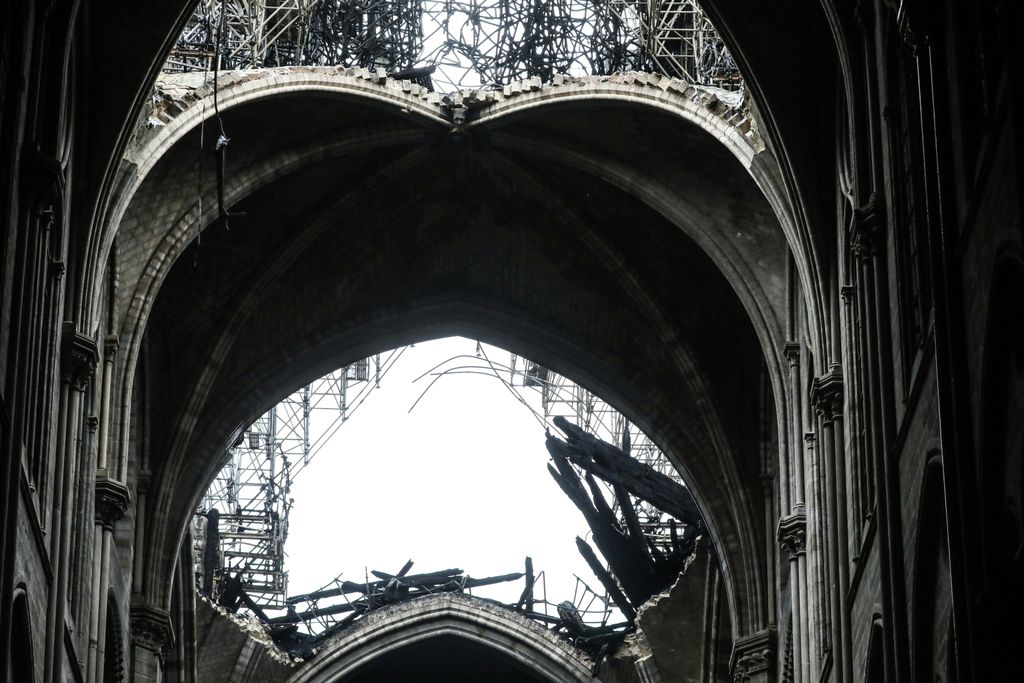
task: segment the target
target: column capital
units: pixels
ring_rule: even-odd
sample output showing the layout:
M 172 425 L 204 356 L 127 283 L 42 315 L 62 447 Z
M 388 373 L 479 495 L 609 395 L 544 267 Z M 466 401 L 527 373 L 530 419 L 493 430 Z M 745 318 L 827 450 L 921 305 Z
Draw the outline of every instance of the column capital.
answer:
M 850 239 L 851 250 L 857 259 L 867 259 L 873 257 L 879 253 L 884 215 L 883 207 L 876 194 L 872 194 L 870 198 L 860 207 L 854 210 L 853 223 Z
M 174 641 L 173 631 L 169 613 L 165 610 L 147 604 L 133 603 L 130 609 L 130 620 L 131 640 L 132 644 L 151 651 L 162 659 L 168 654 Z
M 104 342 L 104 357 L 108 360 L 112 358 L 116 352 L 119 346 L 119 337 L 115 334 L 110 334 L 105 337 Z
M 781 517 L 779 521 L 777 536 L 780 547 L 793 559 L 806 552 L 806 515 L 802 506 L 798 506 L 791 514 Z
M 799 363 L 801 346 L 799 342 L 791 341 L 787 341 L 783 348 L 783 355 L 788 360 L 791 367 L 796 367 Z
M 68 383 L 74 388 L 80 391 L 84 390 L 94 373 L 99 360 L 99 353 L 95 341 L 85 335 L 78 333 L 73 322 L 65 321 L 62 328 L 61 351 L 61 364 L 62 380 Z
M 747 683 L 753 681 L 767 681 L 773 679 L 772 673 L 776 655 L 776 637 L 774 628 L 770 628 L 737 640 L 733 649 L 731 666 L 733 683 Z
M 108 529 L 112 529 L 114 525 L 126 512 L 130 503 L 130 494 L 126 486 L 114 480 L 104 477 L 98 477 L 95 484 L 95 521 Z
M 842 415 L 844 398 L 842 373 L 839 365 L 833 365 L 827 374 L 815 378 L 812 384 L 811 395 L 811 401 L 817 414 L 822 417 L 825 422 L 831 422 Z

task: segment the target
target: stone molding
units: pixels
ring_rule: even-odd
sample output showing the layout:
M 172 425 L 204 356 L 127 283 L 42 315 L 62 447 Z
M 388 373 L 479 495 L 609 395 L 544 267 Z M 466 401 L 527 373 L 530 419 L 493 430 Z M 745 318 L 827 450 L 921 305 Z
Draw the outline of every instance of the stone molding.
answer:
M 95 341 L 89 337 L 77 332 L 73 322 L 66 321 L 63 325 L 61 348 L 61 362 L 62 380 L 68 383 L 74 388 L 80 391 L 84 390 L 94 373 L 99 360 L 99 352 Z
M 170 616 L 167 611 L 146 604 L 133 604 L 130 609 L 130 622 L 131 642 L 133 646 L 139 646 L 152 652 L 162 659 L 166 657 L 174 641 L 173 631 Z
M 806 552 L 806 515 L 802 506 L 798 506 L 792 513 L 779 519 L 777 536 L 780 547 L 789 555 L 790 559 L 794 559 L 799 555 Z
M 108 529 L 112 529 L 114 525 L 126 512 L 130 503 L 130 494 L 126 486 L 116 481 L 103 477 L 96 479 L 95 488 L 95 521 Z
M 776 638 L 774 629 L 770 628 L 745 638 L 737 640 L 733 650 L 732 663 L 732 675 L 734 683 L 745 683 L 756 679 L 765 680 L 770 680 L 776 656 Z

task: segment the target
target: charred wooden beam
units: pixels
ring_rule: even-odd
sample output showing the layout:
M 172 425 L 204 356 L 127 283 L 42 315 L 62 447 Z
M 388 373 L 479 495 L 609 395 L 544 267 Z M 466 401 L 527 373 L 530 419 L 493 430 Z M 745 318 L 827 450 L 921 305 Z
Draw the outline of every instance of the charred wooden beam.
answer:
M 524 610 L 528 613 L 532 613 L 534 606 L 534 587 L 535 579 L 532 558 L 528 556 L 525 559 L 525 577 L 526 577 L 524 589 L 515 608 Z
M 638 543 L 623 534 L 617 520 L 606 503 L 601 505 L 603 498 L 597 490 L 598 501 L 596 505 L 587 494 L 575 470 L 560 453 L 551 450 L 551 455 L 556 467 L 548 466 L 549 471 L 562 489 L 582 513 L 593 533 L 594 542 L 612 567 L 612 571 L 622 584 L 622 589 L 633 604 L 638 605 L 646 601 L 651 595 L 664 589 L 664 581 L 655 570 L 651 559 L 642 543 Z M 596 483 L 591 479 L 589 483 L 596 489 Z
M 552 455 L 557 454 L 585 470 L 612 484 L 618 483 L 632 494 L 648 502 L 689 526 L 702 526 L 700 512 L 689 490 L 669 477 L 640 463 L 621 450 L 588 434 L 559 415 L 553 422 L 566 436 L 565 442 L 549 434 L 546 445 Z
M 381 572 L 373 572 L 375 576 L 388 577 L 375 582 L 360 584 L 345 581 L 338 587 L 296 596 L 288 600 L 289 614 L 270 619 L 260 616 L 265 623 L 276 625 L 296 623 L 316 618 L 351 612 L 364 613 L 383 606 L 439 592 L 454 592 L 517 580 L 523 577 L 524 573 L 512 573 L 488 577 L 474 578 L 465 575 L 460 568 L 417 575 L 392 575 Z M 301 612 L 294 609 L 294 605 L 302 602 L 313 603 L 323 598 L 334 597 L 350 593 L 357 593 L 363 596 L 352 602 L 321 607 L 312 607 Z M 411 561 L 403 570 L 408 571 Z
M 622 592 L 613 578 L 607 571 L 597 558 L 591 547 L 582 538 L 576 537 L 576 543 L 579 551 L 592 571 L 604 587 L 609 596 L 630 623 L 636 619 L 636 611 Z
M 476 588 L 489 585 L 517 580 L 524 577 L 524 573 L 521 572 L 489 577 L 479 578 L 475 578 L 467 577 L 464 583 L 464 587 L 469 588 Z

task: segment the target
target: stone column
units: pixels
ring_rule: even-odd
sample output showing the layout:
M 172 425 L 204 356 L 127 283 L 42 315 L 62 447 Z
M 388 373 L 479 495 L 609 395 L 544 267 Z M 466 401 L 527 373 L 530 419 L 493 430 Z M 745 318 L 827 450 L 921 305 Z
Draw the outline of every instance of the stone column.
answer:
M 109 585 L 109 573 L 110 551 L 113 545 L 113 525 L 126 513 L 130 500 L 129 490 L 121 483 L 103 477 L 96 480 L 95 499 L 95 519 L 97 527 L 97 551 L 94 559 L 95 567 L 94 592 L 92 604 L 89 667 L 87 671 L 87 680 L 91 683 L 100 680 L 107 646 L 106 637 L 107 602 L 105 598 Z
M 904 641 L 901 613 L 905 608 L 904 601 L 896 597 L 902 594 L 900 583 L 904 580 L 902 574 L 895 571 L 894 560 L 902 550 L 899 536 L 893 537 L 894 515 L 898 516 L 898 501 L 894 501 L 888 486 L 898 484 L 898 472 L 889 472 L 887 452 L 889 447 L 887 436 L 885 401 L 891 397 L 886 388 L 884 364 L 885 360 L 880 341 L 884 337 L 880 326 L 887 325 L 888 309 L 881 307 L 878 288 L 884 286 L 884 275 L 878 271 L 882 265 L 879 261 L 880 219 L 878 207 L 874 199 L 856 211 L 852 238 L 852 251 L 859 264 L 858 274 L 862 291 L 864 356 L 867 362 L 865 382 L 867 404 L 866 421 L 869 432 L 869 458 L 872 464 L 875 491 L 880 572 L 881 576 L 880 599 L 887 638 L 885 663 L 887 680 L 906 680 L 906 676 L 897 662 L 907 658 L 899 652 Z
M 55 467 L 54 502 L 51 521 L 50 561 L 55 573 L 49 596 L 48 611 L 49 629 L 45 648 L 44 681 L 63 681 L 64 645 L 68 576 L 70 569 L 70 541 L 75 512 L 74 498 L 75 488 L 74 474 L 77 463 L 80 425 L 79 420 L 81 396 L 94 372 L 98 361 L 98 351 L 93 340 L 76 332 L 74 323 L 65 322 L 62 336 L 61 359 L 62 379 L 59 418 L 59 432 L 63 438 L 58 443 L 58 455 Z
M 776 679 L 775 673 L 776 665 L 776 638 L 774 629 L 768 629 L 736 641 L 733 651 L 731 669 L 734 683 L 773 683 Z
M 111 393 L 115 362 L 115 358 L 119 343 L 117 335 L 108 335 L 104 342 L 104 358 L 101 382 L 101 393 L 99 417 L 99 431 L 97 453 L 97 469 L 101 471 L 109 470 L 109 437 L 111 430 L 110 422 L 111 402 Z
M 807 638 L 808 620 L 806 601 L 806 568 L 805 564 L 806 538 L 806 516 L 802 508 L 780 519 L 778 530 L 779 545 L 789 558 L 790 564 L 790 590 L 792 605 L 792 618 L 793 628 L 791 637 L 793 644 L 794 665 L 793 670 L 795 683 L 809 683 L 810 678 L 809 663 L 809 654 Z
M 106 597 L 109 581 L 109 556 L 112 545 L 113 525 L 126 512 L 129 499 L 127 488 L 109 477 L 108 457 L 111 382 L 114 369 L 114 359 L 117 348 L 117 337 L 112 335 L 106 338 L 104 345 L 104 360 L 102 368 L 99 413 L 95 500 L 96 524 L 94 539 L 93 572 L 88 665 L 85 679 L 90 683 L 99 680 L 103 665 L 106 631 Z
M 852 681 L 851 653 L 847 644 L 851 642 L 846 593 L 849 583 L 849 558 L 846 537 L 849 533 L 846 510 L 846 490 L 842 419 L 843 403 L 843 379 L 839 366 L 833 365 L 829 373 L 814 380 L 812 396 L 821 427 L 821 445 L 820 456 L 825 467 L 825 481 L 828 517 L 824 526 L 828 536 L 828 558 L 830 569 L 830 598 L 833 663 L 837 681 Z
M 143 604 L 132 604 L 130 612 L 131 646 L 131 680 L 136 683 L 162 683 L 165 659 L 173 644 L 173 632 L 169 613 L 159 608 Z
M 791 507 L 782 507 L 789 512 L 783 519 L 794 518 L 801 520 L 801 529 L 806 529 L 806 514 L 804 476 L 805 472 L 804 443 L 802 425 L 801 379 L 800 366 L 800 343 L 788 341 L 783 352 L 789 362 L 790 407 L 791 432 L 789 440 L 791 461 L 787 469 L 792 478 L 782 479 L 782 488 L 790 490 L 786 500 L 791 502 Z M 791 567 L 790 578 L 794 625 L 794 654 L 797 663 L 794 669 L 798 681 L 811 681 L 810 616 L 808 598 L 808 580 L 805 547 L 806 537 L 805 530 L 800 543 L 800 552 L 790 556 Z

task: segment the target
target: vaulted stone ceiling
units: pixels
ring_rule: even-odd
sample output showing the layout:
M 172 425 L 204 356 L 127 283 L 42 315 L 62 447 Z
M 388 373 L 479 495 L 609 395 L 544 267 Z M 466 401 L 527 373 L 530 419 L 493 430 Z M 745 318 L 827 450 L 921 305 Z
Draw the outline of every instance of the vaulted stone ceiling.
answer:
M 748 168 L 722 143 L 721 136 L 639 100 L 570 98 L 489 117 L 486 108 L 473 112 L 471 125 L 456 129 L 443 117 L 410 113 L 403 101 L 331 95 L 306 89 L 256 98 L 225 109 L 227 222 L 218 220 L 212 148 L 220 127 L 213 118 L 182 136 L 157 159 L 140 160 L 149 170 L 127 206 L 117 238 L 124 286 L 119 307 L 123 339 L 145 332 L 146 394 L 149 398 L 151 461 L 165 504 L 180 512 L 181 526 L 236 432 L 295 385 L 383 348 L 458 333 L 504 346 L 562 372 L 606 397 L 659 442 L 693 486 L 724 556 L 725 573 L 737 583 L 735 616 L 756 622 L 745 597 L 765 588 L 750 563 L 759 553 L 760 431 L 774 428 L 759 418 L 769 371 L 761 345 L 778 336 L 788 251 L 782 228 Z M 166 544 L 153 549 L 171 561 L 179 533 L 168 528 Z M 199 182 L 205 187 L 203 217 L 198 216 Z M 751 151 L 746 164 L 761 163 Z

